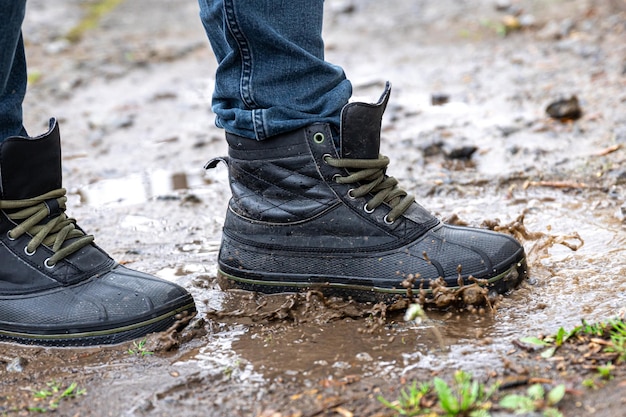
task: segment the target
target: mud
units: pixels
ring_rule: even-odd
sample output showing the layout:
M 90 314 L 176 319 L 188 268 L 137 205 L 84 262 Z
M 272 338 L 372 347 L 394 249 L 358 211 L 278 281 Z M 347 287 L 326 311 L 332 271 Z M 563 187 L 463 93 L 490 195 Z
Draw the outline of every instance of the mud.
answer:
M 580 381 L 595 372 L 594 367 L 569 367 L 522 348 L 517 342 L 521 337 L 553 334 L 560 328 L 617 317 L 626 308 L 626 111 L 626 4 L 619 0 L 590 1 L 574 0 L 493 2 L 483 1 L 326 0 L 326 58 L 343 66 L 355 85 L 355 99 L 376 100 L 386 79 L 393 82 L 392 100 L 384 119 L 382 153 L 393 159 L 389 171 L 430 210 L 451 222 L 495 229 L 519 237 L 527 251 L 531 278 L 506 297 L 482 297 L 478 307 L 427 308 L 425 319 L 404 321 L 404 310 L 324 298 L 315 293 L 271 296 L 220 290 L 215 265 L 223 217 L 229 194 L 225 167 L 203 172 L 206 160 L 227 153 L 223 133 L 213 125 L 210 102 L 215 64 L 199 20 L 195 2 L 133 0 L 119 2 L 73 42 L 64 37 L 92 15 L 94 2 L 29 0 L 25 31 L 31 75 L 25 112 L 28 131 L 34 135 L 46 129 L 48 116 L 59 117 L 63 140 L 64 174 L 71 214 L 111 255 L 124 264 L 180 283 L 192 292 L 201 311 L 184 331 L 149 336 L 145 343 L 86 349 L 49 349 L 0 344 L 0 415 L 30 415 L 33 407 L 51 409 L 55 398 L 39 399 L 34 394 L 55 384 L 64 389 L 75 383 L 86 392 L 58 401 L 57 416 L 392 416 L 376 397 L 396 399 L 401 388 L 412 381 L 429 381 L 436 375 L 448 380 L 456 369 L 466 370 L 482 381 L 517 380 L 522 391 L 534 377 L 550 384 L 565 383 L 568 391 L 560 406 L 565 416 L 622 416 L 626 373 L 618 366 L 613 380 L 589 390 Z M 547 107 L 575 95 L 580 117 L 550 117 Z

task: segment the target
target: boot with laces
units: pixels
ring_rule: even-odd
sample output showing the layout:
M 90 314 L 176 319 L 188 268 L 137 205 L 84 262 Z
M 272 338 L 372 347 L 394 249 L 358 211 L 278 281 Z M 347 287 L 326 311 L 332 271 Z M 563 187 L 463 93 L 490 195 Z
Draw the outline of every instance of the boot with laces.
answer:
M 190 294 L 180 286 L 117 264 L 101 249 L 93 243 L 93 236 L 85 234 L 65 212 L 66 192 L 61 186 L 61 155 L 59 129 L 55 121 L 51 120 L 49 132 L 39 137 L 12 137 L 0 142 L 0 341 L 53 346 L 68 346 L 113 344 L 144 336 L 150 333 L 166 330 L 184 315 L 188 317 L 195 314 L 195 304 Z
M 400 188 L 395 179 L 386 175 L 389 159 L 379 154 L 381 121 L 391 91 L 388 84 L 377 104 L 349 103 L 342 110 L 339 147 L 333 140 L 331 127 L 327 124 L 316 124 L 260 142 L 226 133 L 229 149 L 229 158 L 216 158 L 206 165 L 213 168 L 220 160 L 228 164 L 232 195 L 226 215 L 219 257 L 219 277 L 223 286 L 267 293 L 317 289 L 329 294 L 364 300 L 390 301 L 408 292 L 401 282 L 412 278 L 414 288 L 421 288 L 428 294 L 435 280 L 452 288 L 477 282 L 492 291 L 504 293 L 515 287 L 526 275 L 524 248 L 512 237 L 486 230 L 444 224 L 415 202 L 413 197 Z

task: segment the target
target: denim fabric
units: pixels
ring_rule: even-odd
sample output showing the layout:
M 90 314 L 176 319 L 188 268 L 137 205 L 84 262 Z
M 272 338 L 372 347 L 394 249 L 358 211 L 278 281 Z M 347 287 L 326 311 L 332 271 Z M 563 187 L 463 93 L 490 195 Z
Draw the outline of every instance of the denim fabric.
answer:
M 261 140 L 319 122 L 326 122 L 338 128 L 341 110 L 352 94 L 352 87 L 341 68 L 324 61 L 324 46 L 322 38 L 323 0 L 199 0 L 201 18 L 218 63 L 212 107 L 216 117 L 216 124 L 227 131 L 247 138 Z
M 25 12 L 26 0 L 0 0 L 0 134 L 0 141 L 12 136 L 18 135 L 22 136 L 26 135 L 22 122 L 22 105 L 27 85 L 26 64 L 21 28 Z
M 216 115 L 216 124 L 231 133 L 258 140 L 297 129 L 318 122 L 327 122 L 338 128 L 341 110 L 351 96 L 352 88 L 342 69 L 325 61 L 322 37 L 323 0 L 199 0 L 201 18 L 218 62 L 213 100 L 213 110 Z M 0 140 L 13 135 L 26 136 L 22 121 L 22 105 L 27 85 L 26 64 L 21 29 L 24 17 L 26 0 L 0 0 L 0 96 Z

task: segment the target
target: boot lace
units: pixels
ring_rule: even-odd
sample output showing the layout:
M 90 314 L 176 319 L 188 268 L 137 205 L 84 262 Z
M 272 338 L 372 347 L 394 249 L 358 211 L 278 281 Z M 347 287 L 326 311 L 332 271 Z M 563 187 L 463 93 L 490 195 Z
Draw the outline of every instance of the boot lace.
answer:
M 46 266 L 52 267 L 59 261 L 93 242 L 94 237 L 86 234 L 76 226 L 76 221 L 66 216 L 65 212 L 67 198 L 65 189 L 61 188 L 33 198 L 20 200 L 0 200 L 0 209 L 8 211 L 7 216 L 18 224 L 15 228 L 11 229 L 8 234 L 10 239 L 16 239 L 25 234 L 30 234 L 32 238 L 25 249 L 27 254 L 33 254 L 42 243 L 51 248 L 54 254 L 45 261 Z M 49 206 L 46 201 L 55 200 L 59 208 L 58 215 L 45 221 L 50 214 Z M 68 244 L 64 245 L 69 239 L 75 239 Z
M 386 170 L 389 163 L 389 158 L 380 154 L 379 159 L 351 159 L 335 158 L 325 154 L 324 161 L 329 165 L 336 168 L 344 168 L 349 172 L 348 176 L 337 175 L 334 179 L 339 184 L 349 184 L 360 183 L 358 187 L 349 190 L 350 196 L 356 198 L 363 197 L 370 193 L 375 195 L 364 205 L 364 210 L 371 212 L 383 203 L 387 203 L 392 209 L 385 217 L 386 223 L 392 223 L 405 212 L 415 200 L 414 196 L 398 187 L 398 182 L 395 178 L 386 175 Z

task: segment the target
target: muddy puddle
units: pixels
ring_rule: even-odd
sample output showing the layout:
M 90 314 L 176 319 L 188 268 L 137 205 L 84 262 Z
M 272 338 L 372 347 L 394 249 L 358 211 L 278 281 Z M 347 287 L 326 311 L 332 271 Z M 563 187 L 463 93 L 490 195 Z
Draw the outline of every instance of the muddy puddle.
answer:
M 295 296 L 273 296 L 251 295 L 244 292 L 222 293 L 217 288 L 199 298 L 207 300 L 208 318 L 221 325 L 213 329 L 214 338 L 221 333 L 219 328 L 226 325 L 225 334 L 233 339 L 230 347 L 233 360 L 249 363 L 267 378 L 285 378 L 313 382 L 320 378 L 390 374 L 403 375 L 420 370 L 429 372 L 455 368 L 467 369 L 477 375 L 498 367 L 513 338 L 554 332 L 560 327 L 572 328 L 580 323 L 582 318 L 592 321 L 617 315 L 626 305 L 626 285 L 622 278 L 626 268 L 622 261 L 626 247 L 626 238 L 623 223 L 615 217 L 615 205 L 600 209 L 597 202 L 575 196 L 570 197 L 558 190 L 529 190 L 525 199 L 519 198 L 508 207 L 511 213 L 526 211 L 524 226 L 536 234 L 536 239 L 524 241 L 531 267 L 531 278 L 509 296 L 497 299 L 492 309 L 486 305 L 472 311 L 455 308 L 448 310 L 426 310 L 427 318 L 419 322 L 404 320 L 404 312 L 385 311 L 377 306 L 344 302 L 330 302 L 315 294 Z M 457 216 L 469 219 L 480 216 L 495 203 L 492 197 L 465 202 Z M 435 198 L 429 201 L 449 205 L 455 200 Z M 590 205 L 594 207 L 594 221 L 589 221 Z M 192 360 L 203 363 L 201 355 Z M 210 345 L 201 350 L 214 351 Z
M 554 333 L 557 329 L 617 316 L 626 306 L 626 187 L 626 139 L 624 128 L 624 12 L 620 2 L 567 0 L 553 2 L 513 1 L 534 24 L 504 37 L 498 30 L 503 14 L 490 2 L 360 1 L 327 0 L 326 57 L 344 66 L 355 87 L 355 99 L 376 100 L 386 79 L 393 82 L 392 98 L 383 123 L 381 152 L 393 160 L 389 170 L 423 205 L 446 221 L 509 232 L 524 242 L 531 278 L 510 294 L 476 308 L 427 309 L 424 319 L 405 321 L 405 311 L 306 294 L 266 296 L 219 289 L 216 264 L 223 218 L 230 193 L 225 166 L 204 172 L 203 163 L 226 152 L 222 131 L 214 127 L 209 101 L 215 64 L 198 21 L 196 3 L 171 5 L 171 0 L 121 2 L 91 34 L 73 46 L 62 42 L 43 47 L 85 13 L 79 0 L 58 1 L 67 21 L 55 26 L 59 11 L 38 0 L 30 0 L 33 19 L 25 31 L 32 34 L 30 68 L 42 74 L 24 109 L 32 133 L 52 115 L 60 118 L 64 150 L 64 176 L 72 215 L 114 258 L 128 266 L 180 283 L 192 292 L 200 311 L 185 331 L 150 336 L 142 350 L 132 343 L 102 349 L 42 349 L 0 344 L 0 415 L 28 415 L 27 407 L 41 404 L 32 395 L 52 381 L 80 384 L 88 393 L 61 404 L 57 415 L 96 416 L 386 416 L 376 395 L 395 399 L 401 386 L 412 380 L 424 381 L 462 369 L 487 380 L 509 374 L 508 363 L 520 337 Z M 546 115 L 546 108 L 555 98 L 577 94 L 584 113 L 578 120 L 558 121 Z

